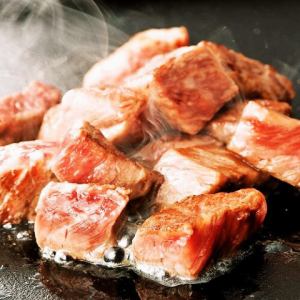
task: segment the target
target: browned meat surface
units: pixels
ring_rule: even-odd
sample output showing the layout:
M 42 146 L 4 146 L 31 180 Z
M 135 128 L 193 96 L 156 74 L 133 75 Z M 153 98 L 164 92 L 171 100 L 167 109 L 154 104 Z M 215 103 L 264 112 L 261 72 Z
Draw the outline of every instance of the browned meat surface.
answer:
M 62 141 L 66 133 L 73 123 L 79 120 L 88 122 L 101 131 L 106 138 L 116 145 L 130 145 L 144 138 L 141 118 L 141 114 L 145 107 L 146 103 L 144 95 L 126 88 L 111 87 L 106 89 L 88 88 L 75 89 L 66 93 L 62 100 L 62 103 L 57 106 L 52 108 L 46 115 L 39 134 L 39 139 L 50 141 Z
M 51 142 L 33 141 L 27 141 L 0 147 L 0 224 L 7 223 L 18 223 L 26 219 L 32 220 L 35 216 L 35 208 L 38 196 L 42 188 L 50 181 L 52 174 L 50 167 L 50 162 L 57 150 L 56 144 Z
M 300 121 L 286 116 L 272 110 L 270 110 L 254 102 L 249 102 L 244 109 L 236 130 L 229 144 L 229 148 L 243 157 L 258 169 L 270 174 L 279 179 L 300 188 Z
M 40 196 L 37 207 L 37 215 L 35 225 L 35 234 L 37 243 L 41 249 L 50 249 L 56 251 L 60 251 L 76 259 L 80 259 L 92 262 L 99 262 L 103 256 L 104 250 L 114 244 L 118 227 L 118 221 L 129 199 L 128 196 L 129 191 L 123 188 L 110 185 L 81 184 L 61 183 L 50 182 L 43 190 Z
M 291 82 L 285 77 L 277 72 L 270 66 L 248 58 L 224 47 L 210 42 L 201 42 L 197 46 L 183 47 L 162 55 L 158 55 L 153 58 L 140 70 L 125 80 L 124 85 L 146 94 L 149 100 L 148 105 L 149 116 L 158 114 L 164 118 L 170 126 L 180 131 L 190 134 L 196 134 L 219 110 L 225 104 L 238 94 L 238 90 L 246 97 L 250 99 L 257 98 L 272 100 L 291 100 L 295 95 Z
M 153 76 L 148 89 L 149 100 L 162 115 L 165 120 L 174 128 L 180 131 L 190 134 L 196 134 L 214 115 L 224 104 L 234 98 L 238 92 L 238 88 L 226 73 L 221 65 L 210 50 L 204 47 L 198 46 L 191 46 L 188 51 L 184 51 L 180 55 L 176 55 L 168 60 L 153 71 Z
M 271 110 L 273 110 L 286 115 L 290 115 L 292 111 L 292 107 L 290 103 L 284 102 L 275 101 L 269 100 L 258 99 L 256 100 L 252 100 L 262 106 L 267 108 Z M 247 105 L 247 102 L 246 103 Z
M 57 105 L 56 105 L 49 109 L 45 115 L 43 119 L 43 121 L 39 131 L 38 138 L 38 139 L 46 141 L 52 141 L 59 142 L 63 139 L 64 135 L 66 132 L 66 126 L 67 128 L 69 124 L 63 123 L 64 118 L 64 115 L 67 115 L 67 110 L 66 113 L 63 109 L 62 103 Z M 61 124 L 65 124 L 62 128 Z
M 0 99 L 0 146 L 16 142 L 28 140 L 32 140 L 36 138 L 45 113 L 50 107 L 58 103 L 61 97 L 60 91 L 53 86 L 44 84 L 44 83 L 35 81 L 30 83 L 23 91 Z
M 186 148 L 195 146 L 200 145 L 222 145 L 216 140 L 208 136 L 204 135 L 197 135 L 193 136 L 185 135 L 165 135 L 155 140 L 154 140 L 146 145 L 136 153 L 134 154 L 134 158 L 153 169 L 154 166 L 163 154 L 170 149 L 181 148 Z
M 159 54 L 150 59 L 150 60 L 137 71 L 131 75 L 126 78 L 123 83 L 124 86 L 137 90 L 144 91 L 148 89 L 150 84 L 153 80 L 154 70 L 166 63 L 168 60 L 173 59 L 182 55 L 187 52 L 191 51 L 195 46 L 184 46 L 186 47 L 181 47 L 169 52 L 163 54 Z
M 242 102 L 238 102 L 230 104 L 230 105 L 226 110 L 219 113 L 206 127 L 206 132 L 210 135 L 222 142 L 226 144 L 229 142 L 236 129 L 237 124 L 241 116 L 243 110 L 249 101 L 244 101 Z M 269 109 L 274 110 L 287 115 L 291 114 L 291 107 L 289 103 L 284 102 L 265 100 L 255 100 L 255 102 Z
M 194 278 L 210 263 L 213 258 L 230 255 L 261 226 L 264 220 L 267 210 L 266 202 L 263 195 L 258 191 L 254 189 L 245 189 L 230 193 L 221 193 L 189 197 L 181 202 L 176 204 L 149 217 L 138 230 L 133 242 L 133 252 L 136 263 L 159 267 L 163 269 L 171 275 L 175 275 L 186 278 Z
M 136 198 L 144 195 L 148 193 L 154 184 L 158 184 L 162 181 L 162 177 L 157 172 L 149 170 L 138 163 L 128 158 L 114 147 L 111 143 L 107 141 L 101 133 L 93 127 L 87 123 L 80 123 L 70 130 L 62 144 L 59 153 L 56 157 L 52 169 L 54 173 L 60 181 L 66 181 L 76 183 L 87 183 L 112 184 L 130 189 L 130 198 Z
M 206 41 L 198 43 L 201 45 L 211 50 L 223 65 L 232 79 L 237 83 L 243 96 L 248 99 L 255 99 L 259 98 L 271 100 L 280 100 L 287 101 L 293 99 L 295 96 L 295 92 L 290 81 L 284 76 L 280 74 L 271 66 L 249 58 L 240 53 L 236 52 L 221 45 Z
M 189 36 L 186 27 L 173 27 L 175 28 L 163 29 L 151 29 L 136 34 L 127 42 L 110 55 L 97 63 L 91 68 L 85 76 L 83 84 L 85 87 L 90 86 L 96 86 L 117 85 L 121 83 L 129 76 L 135 72 L 154 56 L 156 55 L 165 53 L 177 48 L 188 45 L 189 41 Z
M 156 205 L 159 207 L 166 207 L 189 196 L 216 192 L 229 185 L 242 186 L 252 186 L 261 182 L 264 178 L 260 173 L 242 161 L 241 158 L 234 153 L 218 146 L 213 144 L 209 145 L 195 146 L 184 148 L 171 149 L 164 153 L 153 169 L 164 175 L 165 180 L 158 192 L 156 199 Z

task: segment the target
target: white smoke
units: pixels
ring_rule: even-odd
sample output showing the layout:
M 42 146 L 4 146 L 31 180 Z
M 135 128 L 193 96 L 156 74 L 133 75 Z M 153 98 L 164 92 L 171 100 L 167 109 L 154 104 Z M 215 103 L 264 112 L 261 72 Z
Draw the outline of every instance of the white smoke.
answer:
M 42 80 L 56 85 L 64 91 L 80 85 L 83 75 L 92 64 L 108 54 L 108 49 L 116 47 L 109 40 L 109 33 L 114 41 L 125 39 L 123 33 L 107 25 L 100 9 L 92 0 L 80 0 L 68 1 L 68 7 L 57 0 L 0 0 L 0 96 L 20 90 L 31 80 Z
M 224 26 L 215 30 L 210 34 L 208 39 L 213 42 L 220 44 L 224 44 L 226 47 L 239 51 L 239 46 L 235 38 L 233 33 L 232 33 L 231 29 L 226 26 Z

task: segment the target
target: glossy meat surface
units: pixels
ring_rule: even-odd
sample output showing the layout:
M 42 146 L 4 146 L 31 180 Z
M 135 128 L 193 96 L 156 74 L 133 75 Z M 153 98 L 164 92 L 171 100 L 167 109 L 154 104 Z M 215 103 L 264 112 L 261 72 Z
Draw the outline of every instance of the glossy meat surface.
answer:
M 166 207 L 189 196 L 210 193 L 214 193 L 230 185 L 239 186 L 244 186 L 248 187 L 260 183 L 264 176 L 241 160 L 241 158 L 234 153 L 216 145 L 205 145 L 201 146 L 195 146 L 184 148 L 171 149 L 164 153 L 153 169 L 164 175 L 165 180 L 158 192 L 156 199 L 156 205 L 159 207 Z
M 51 142 L 45 142 L 35 141 L 22 142 L 0 147 L 0 224 L 7 223 L 18 223 L 25 219 L 33 220 L 35 216 L 35 208 L 38 196 L 42 188 L 50 181 L 52 174 L 50 167 L 50 163 L 57 150 L 56 144 Z
M 136 153 L 133 157 L 142 162 L 149 167 L 153 168 L 154 166 L 163 154 L 170 149 L 185 148 L 200 145 L 216 145 L 221 144 L 215 139 L 205 135 L 197 135 L 193 136 L 185 135 L 165 135 L 149 143 L 142 148 Z
M 122 83 L 125 79 L 136 71 L 156 55 L 165 53 L 177 48 L 188 45 L 189 41 L 189 36 L 186 27 L 172 27 L 174 28 L 162 29 L 151 29 L 136 34 L 132 37 L 123 45 L 110 55 L 97 63 L 92 67 L 84 77 L 83 86 L 96 86 L 117 85 Z
M 240 91 L 243 97 L 247 99 L 257 99 L 259 98 L 271 100 L 278 100 L 287 101 L 292 99 L 296 96 L 291 82 L 286 77 L 279 73 L 278 73 L 276 69 L 269 65 L 261 63 L 262 62 L 247 57 L 242 54 L 227 48 L 225 46 L 206 41 L 198 43 L 212 51 L 220 62 L 226 69 L 229 76 L 237 83 L 240 88 Z
M 263 195 L 258 191 L 254 189 L 244 189 L 230 193 L 221 193 L 189 197 L 181 202 L 176 204 L 149 217 L 138 230 L 133 242 L 133 250 L 134 258 L 138 263 L 162 268 L 172 276 L 176 275 L 185 278 L 194 278 L 211 262 L 212 258 L 217 258 L 230 255 L 261 226 L 264 220 L 267 210 L 266 202 Z
M 270 174 L 275 177 L 296 187 L 300 187 L 300 121 L 286 116 L 266 108 L 254 102 L 250 102 L 244 109 L 236 130 L 232 138 L 228 147 L 233 151 L 237 153 L 243 157 L 258 169 Z
M 163 117 L 173 128 L 188 134 L 197 134 L 204 126 L 225 103 L 233 99 L 238 94 L 238 87 L 226 73 L 223 67 L 218 61 L 210 50 L 201 46 L 190 46 L 189 51 L 185 51 L 179 55 L 176 55 L 168 60 L 153 71 L 153 77 L 148 90 L 149 100 L 162 115 Z
M 32 140 L 36 138 L 45 113 L 52 106 L 53 106 L 59 102 L 61 97 L 60 91 L 54 87 L 41 82 L 33 81 L 23 91 L 0 99 L 0 146 L 16 142 L 28 140 Z
M 136 198 L 144 195 L 148 193 L 154 184 L 158 184 L 162 181 L 162 177 L 156 172 L 149 170 L 138 163 L 128 158 L 121 152 L 116 149 L 110 142 L 106 140 L 102 134 L 88 123 L 80 122 L 68 132 L 58 154 L 55 159 L 52 170 L 60 181 L 66 181 L 76 183 L 85 183 L 112 184 L 130 189 L 130 198 Z
M 140 93 L 131 90 L 126 88 L 116 87 L 109 87 L 104 89 L 88 88 L 75 89 L 66 93 L 62 100 L 62 103 L 57 106 L 52 108 L 46 115 L 39 134 L 39 138 L 48 141 L 62 141 L 66 133 L 73 123 L 80 120 L 88 122 L 101 131 L 106 138 L 117 145 L 131 145 L 143 138 L 143 130 L 140 117 L 146 105 L 144 96 Z
M 60 183 L 50 182 L 43 190 L 40 196 L 37 207 L 37 215 L 35 225 L 35 234 L 37 243 L 42 250 L 49 249 L 56 251 L 62 251 L 67 254 L 76 259 L 86 260 L 92 262 L 98 262 L 102 258 L 104 250 L 115 243 L 116 234 L 118 230 L 118 221 L 129 199 L 128 196 L 129 191 L 123 188 L 107 185 Z
M 230 104 L 230 107 L 216 115 L 214 119 L 207 125 L 205 129 L 207 133 L 223 143 L 227 144 L 230 140 L 235 131 L 243 110 L 245 106 L 250 102 L 248 101 L 241 101 L 243 102 L 238 102 Z M 253 101 L 267 108 L 278 112 L 284 114 L 289 115 L 291 112 L 291 107 L 288 103 L 284 102 L 275 101 L 267 100 L 255 100 Z
M 56 104 L 60 101 L 60 91 L 54 87 L 43 83 L 34 81 L 29 84 L 23 91 L 0 99 L 0 146 L 21 141 L 32 140 L 36 138 L 45 113 L 52 106 Z
M 159 68 L 161 66 L 171 59 L 179 57 L 185 53 L 191 51 L 195 46 L 184 46 L 163 54 L 159 54 L 153 57 L 144 65 L 138 70 L 134 73 L 126 78 L 123 83 L 124 86 L 138 90 L 143 91 L 148 89 L 150 84 L 153 79 L 155 69 Z
M 284 76 L 280 74 L 270 66 L 249 58 L 225 47 L 211 42 L 203 41 L 196 46 L 182 47 L 165 54 L 155 56 L 143 67 L 125 80 L 124 85 L 143 93 L 148 97 L 148 110 L 154 117 L 159 115 L 173 128 L 188 134 L 195 134 L 201 130 L 208 121 L 219 111 L 222 106 L 239 94 L 242 98 L 253 99 L 263 99 L 285 101 L 291 100 L 295 95 L 291 82 Z

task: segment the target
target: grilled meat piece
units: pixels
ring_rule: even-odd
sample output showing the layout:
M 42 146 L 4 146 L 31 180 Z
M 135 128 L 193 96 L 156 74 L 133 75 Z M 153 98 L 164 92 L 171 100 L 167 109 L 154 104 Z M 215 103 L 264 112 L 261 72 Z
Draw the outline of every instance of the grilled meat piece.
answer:
M 141 114 L 145 107 L 146 103 L 144 95 L 126 88 L 112 87 L 106 89 L 88 88 L 75 89 L 66 93 L 62 100 L 62 103 L 57 106 L 52 108 L 46 115 L 39 134 L 39 139 L 50 141 L 62 141 L 66 133 L 70 128 L 74 122 L 80 120 L 88 122 L 101 131 L 106 138 L 116 145 L 131 145 L 144 138 L 141 118 Z
M 25 219 L 33 220 L 35 216 L 35 208 L 38 197 L 41 190 L 51 179 L 52 175 L 50 168 L 50 163 L 57 150 L 56 144 L 51 142 L 44 142 L 36 140 L 36 141 L 21 142 L 0 147 L 0 224 L 7 223 L 18 223 Z
M 209 145 L 195 146 L 184 148 L 178 148 L 169 150 L 163 154 L 153 169 L 164 175 L 165 180 L 158 192 L 156 199 L 156 204 L 158 208 L 168 206 L 189 196 L 216 192 L 225 187 L 231 184 L 238 186 L 243 186 L 248 187 L 260 183 L 264 178 L 261 173 L 251 167 L 241 160 L 241 158 L 234 153 L 216 145 Z
M 276 69 L 269 65 L 261 63 L 262 62 L 247 57 L 242 54 L 229 49 L 222 45 L 220 45 L 207 41 L 203 41 L 198 44 L 211 50 L 227 71 L 228 75 L 237 83 L 243 96 L 248 99 L 255 99 L 259 98 L 271 100 L 276 100 L 289 101 L 295 97 L 295 92 L 291 82 L 284 76 L 278 73 Z
M 133 255 L 138 264 L 154 266 L 161 268 L 168 272 L 172 276 L 176 276 L 193 279 L 209 264 L 212 259 L 230 255 L 261 226 L 264 220 L 267 209 L 266 202 L 263 195 L 258 191 L 254 189 L 245 189 L 230 193 L 221 193 L 189 197 L 182 201 L 149 217 L 138 230 L 133 241 Z
M 270 110 L 254 102 L 249 102 L 244 109 L 236 130 L 228 146 L 229 149 L 237 153 L 246 159 L 250 163 L 258 169 L 270 174 L 275 177 L 290 184 L 299 188 L 300 186 L 300 154 L 299 150 L 300 140 L 300 121 L 286 116 L 272 110 Z
M 161 66 L 171 59 L 179 57 L 185 53 L 191 51 L 195 46 L 184 46 L 186 47 L 181 47 L 171 51 L 163 54 L 159 54 L 153 57 L 138 70 L 134 73 L 129 76 L 124 80 L 123 85 L 127 87 L 132 88 L 136 90 L 145 91 L 153 80 L 154 70 Z
M 136 153 L 134 154 L 134 158 L 141 162 L 148 167 L 153 168 L 163 154 L 170 149 L 181 148 L 186 148 L 200 145 L 222 145 L 216 140 L 208 136 L 204 135 L 188 136 L 190 135 L 165 135 L 149 143 L 142 148 Z
M 45 113 L 50 107 L 58 103 L 61 97 L 60 91 L 53 86 L 44 84 L 44 83 L 35 81 L 30 83 L 23 91 L 0 99 L 0 146 L 6 145 L 11 143 L 28 140 L 32 140 L 36 138 Z
M 153 77 L 149 85 L 148 90 L 149 100 L 162 115 L 165 120 L 174 128 L 185 133 L 192 134 L 198 133 L 204 126 L 225 103 L 233 99 L 238 94 L 238 88 L 226 73 L 223 67 L 218 61 L 210 50 L 204 47 L 198 46 L 191 46 L 188 51 L 178 54 L 168 60 L 153 71 Z
M 52 170 L 60 181 L 66 181 L 76 183 L 87 183 L 110 184 L 127 188 L 131 190 L 130 198 L 136 198 L 144 195 L 148 193 L 153 185 L 161 183 L 163 177 L 156 172 L 149 170 L 138 163 L 128 158 L 121 152 L 116 149 L 111 143 L 107 141 L 101 133 L 89 124 L 80 122 L 79 124 L 70 130 L 62 144 L 59 152 L 54 161 Z
M 110 55 L 97 63 L 92 67 L 84 77 L 83 86 L 96 86 L 117 85 L 122 83 L 126 77 L 131 75 L 141 67 L 154 56 L 160 54 L 168 52 L 179 47 L 188 45 L 189 41 L 189 36 L 186 27 L 173 27 L 175 28 L 163 29 L 151 29 L 136 34 L 127 42 Z
M 159 113 L 167 122 L 172 127 L 180 131 L 191 134 L 197 133 L 214 115 L 224 104 L 232 99 L 237 95 L 239 90 L 247 99 L 259 98 L 271 100 L 291 100 L 295 95 L 291 82 L 285 77 L 277 72 L 270 66 L 246 57 L 234 51 L 213 43 L 204 41 L 195 46 L 183 47 L 162 55 L 158 55 L 150 60 L 146 65 L 137 72 L 126 79 L 124 84 L 128 87 L 144 92 L 149 99 L 148 105 L 150 112 Z
M 223 143 L 227 144 L 230 140 L 236 129 L 236 127 L 241 116 L 243 110 L 249 101 L 245 101 L 241 102 L 232 103 L 225 111 L 220 112 L 205 128 L 207 133 Z M 283 102 L 267 100 L 255 100 L 254 102 L 258 103 L 263 106 L 269 109 L 274 110 L 287 115 L 291 114 L 291 107 L 289 103 Z
M 37 215 L 35 223 L 35 234 L 37 243 L 42 250 L 49 249 L 56 251 L 60 251 L 76 259 L 80 259 L 92 262 L 99 262 L 103 256 L 105 249 L 113 245 L 115 242 L 116 233 L 118 229 L 118 221 L 129 199 L 128 196 L 129 191 L 123 188 L 110 185 L 81 184 L 61 183 L 50 182 L 42 191 L 37 206 Z

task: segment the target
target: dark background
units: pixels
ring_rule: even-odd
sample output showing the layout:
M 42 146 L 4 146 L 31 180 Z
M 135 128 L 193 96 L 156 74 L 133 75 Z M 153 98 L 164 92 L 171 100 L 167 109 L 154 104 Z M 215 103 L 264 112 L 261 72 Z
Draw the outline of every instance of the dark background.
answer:
M 97 1 L 109 22 L 129 34 L 152 27 L 167 27 L 184 25 L 189 29 L 192 44 L 204 39 L 212 40 L 224 44 L 237 50 L 252 58 L 258 59 L 273 65 L 286 75 L 293 80 L 296 90 L 300 93 L 300 21 L 300 3 L 296 1 L 200 1 L 190 1 L 177 0 L 173 1 Z

